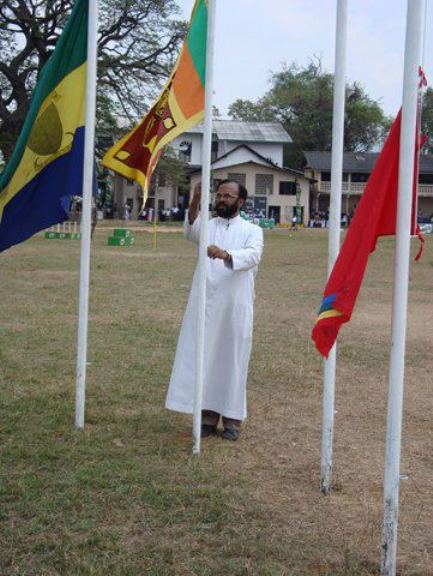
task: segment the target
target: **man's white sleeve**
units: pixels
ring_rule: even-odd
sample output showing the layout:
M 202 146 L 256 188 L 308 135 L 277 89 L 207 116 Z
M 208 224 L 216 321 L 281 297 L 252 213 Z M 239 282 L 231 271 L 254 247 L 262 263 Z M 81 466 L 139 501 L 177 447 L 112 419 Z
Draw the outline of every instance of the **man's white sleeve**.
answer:
M 199 214 L 192 225 L 189 223 L 188 212 L 186 212 L 184 223 L 184 233 L 187 239 L 199 245 L 200 235 L 200 216 Z
M 258 265 L 260 261 L 263 249 L 263 231 L 259 226 L 253 225 L 244 248 L 235 250 L 228 250 L 232 258 L 232 263 L 230 267 L 235 271 L 246 271 Z

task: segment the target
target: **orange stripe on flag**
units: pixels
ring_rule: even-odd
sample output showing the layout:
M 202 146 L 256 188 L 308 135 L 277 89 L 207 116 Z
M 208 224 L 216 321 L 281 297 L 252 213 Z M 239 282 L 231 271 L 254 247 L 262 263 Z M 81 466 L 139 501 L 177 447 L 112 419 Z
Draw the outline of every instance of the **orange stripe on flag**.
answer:
M 172 87 L 178 104 L 182 112 L 187 119 L 195 115 L 204 109 L 204 88 L 195 69 L 189 50 L 185 46 L 179 66 L 174 76 Z

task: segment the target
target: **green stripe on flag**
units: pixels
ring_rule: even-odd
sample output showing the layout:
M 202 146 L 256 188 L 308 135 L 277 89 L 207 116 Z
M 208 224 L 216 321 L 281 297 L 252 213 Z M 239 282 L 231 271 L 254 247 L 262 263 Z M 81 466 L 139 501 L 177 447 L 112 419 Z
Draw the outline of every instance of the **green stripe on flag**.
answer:
M 40 82 L 44 84 L 44 93 L 42 98 L 42 102 L 62 79 L 75 69 L 82 65 L 87 59 L 87 36 L 88 6 L 89 0 L 77 0 L 70 17 L 67 21 L 64 30 L 57 43 L 56 48 L 43 70 L 41 75 Z
M 36 86 L 25 122 L 10 160 L 5 169 L 0 175 L 0 193 L 6 187 L 19 164 L 27 144 L 28 139 L 41 106 L 45 99 L 66 76 L 85 62 L 87 58 L 87 40 L 88 0 L 77 0 L 69 18 L 52 54 L 42 70 Z
M 196 70 L 202 84 L 205 85 L 206 53 L 207 25 L 207 8 L 205 0 L 200 0 L 199 4 L 197 5 L 188 35 L 187 44 L 189 50 Z

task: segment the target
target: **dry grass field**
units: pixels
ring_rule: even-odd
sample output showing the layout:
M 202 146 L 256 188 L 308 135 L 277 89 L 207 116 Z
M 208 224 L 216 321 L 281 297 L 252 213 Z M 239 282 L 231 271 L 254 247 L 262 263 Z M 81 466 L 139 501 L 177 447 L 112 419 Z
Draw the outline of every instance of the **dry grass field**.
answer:
M 179 329 L 192 278 L 196 251 L 178 232 L 159 234 L 157 250 L 152 250 L 150 235 L 138 231 L 136 246 L 119 248 L 106 246 L 108 229 L 100 226 L 93 240 L 89 334 L 86 425 L 83 432 L 73 428 L 76 348 L 79 243 L 71 241 L 47 241 L 41 235 L 1 255 L 0 314 L 0 461 L 0 575 L 9 576 L 97 575 L 102 576 L 242 576 L 368 576 L 376 574 L 380 555 L 383 473 L 390 332 L 393 240 L 382 240 L 371 260 L 352 322 L 341 329 L 338 355 L 333 494 L 327 497 L 319 493 L 321 418 L 322 362 L 309 337 L 325 282 L 327 233 L 320 230 L 266 232 L 264 257 L 257 277 L 254 346 L 249 379 L 249 416 L 238 444 L 215 438 L 203 440 L 201 458 L 191 456 L 191 417 L 165 412 L 163 405 Z M 433 576 L 433 353 L 433 238 L 428 238 L 422 262 L 411 264 L 411 277 L 402 459 L 402 473 L 398 560 L 400 576 Z

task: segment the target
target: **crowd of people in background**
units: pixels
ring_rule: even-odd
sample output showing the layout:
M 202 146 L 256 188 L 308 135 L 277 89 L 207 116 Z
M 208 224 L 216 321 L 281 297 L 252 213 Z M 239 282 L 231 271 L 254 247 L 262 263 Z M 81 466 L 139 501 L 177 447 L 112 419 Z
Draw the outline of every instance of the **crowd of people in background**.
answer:
M 329 210 L 326 211 L 315 211 L 310 214 L 309 224 L 308 224 L 310 228 L 329 228 Z M 425 216 L 419 208 L 417 216 L 417 220 L 418 224 L 428 224 L 433 223 L 433 213 L 429 216 Z M 349 213 L 343 212 L 341 215 L 341 228 L 347 228 L 352 220 L 354 215 L 354 211 Z
M 158 209 L 158 218 L 160 222 L 169 221 L 175 221 L 180 222 L 184 220 L 185 214 L 185 208 L 180 204 L 177 205 L 170 208 L 162 209 Z
M 326 211 L 317 211 L 310 213 L 310 217 L 308 226 L 311 228 L 329 228 L 329 210 Z M 343 212 L 341 216 L 340 224 L 342 228 L 347 228 L 353 218 L 354 212 L 347 213 Z
M 170 208 L 160 208 L 157 215 L 158 221 L 163 222 L 167 222 L 171 221 L 178 222 L 183 222 L 185 215 L 185 208 L 180 204 L 177 205 Z M 154 207 L 149 207 L 139 214 L 138 218 L 142 220 L 153 221 L 154 217 Z
M 418 225 L 419 224 L 433 224 L 433 213 L 429 216 L 425 215 L 421 209 L 418 209 L 417 218 Z
M 185 208 L 180 204 L 170 208 L 158 209 L 158 220 L 161 222 L 183 222 L 185 215 Z M 309 228 L 329 228 L 329 209 L 322 211 L 311 211 L 308 224 Z M 242 215 L 248 219 L 257 223 L 266 216 L 263 209 L 251 209 L 247 211 L 242 211 Z M 340 223 L 342 228 L 348 227 L 354 215 L 355 210 L 348 213 L 342 211 Z M 153 221 L 154 215 L 154 209 L 151 206 L 138 215 L 138 219 L 149 221 Z M 433 214 L 427 216 L 418 208 L 417 219 L 419 224 L 433 223 Z M 70 212 L 76 214 L 81 212 L 81 197 L 74 197 L 71 205 Z M 103 207 L 97 199 L 92 198 L 92 215 L 101 212 L 101 220 L 103 216 Z M 127 202 L 123 209 L 123 219 L 129 221 L 132 217 L 132 208 Z M 290 221 L 292 230 L 296 230 L 300 223 L 294 214 Z M 105 217 L 110 217 L 106 212 Z M 92 220 L 97 220 L 96 215 Z M 116 211 L 115 205 L 113 210 Z

